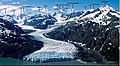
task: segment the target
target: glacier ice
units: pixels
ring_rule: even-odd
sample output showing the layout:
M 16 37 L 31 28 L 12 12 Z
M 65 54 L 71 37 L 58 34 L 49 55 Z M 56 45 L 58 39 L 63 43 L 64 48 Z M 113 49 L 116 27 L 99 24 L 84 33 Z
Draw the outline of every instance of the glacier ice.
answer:
M 56 26 L 52 26 L 54 27 L 44 30 L 40 30 L 40 29 L 35 31 L 35 32 L 28 34 L 34 37 L 33 39 L 36 40 L 42 41 L 44 43 L 44 47 L 39 50 L 32 53 L 28 55 L 24 56 L 23 60 L 31 61 L 38 62 L 45 62 L 56 61 L 60 61 L 73 60 L 74 59 L 74 55 L 77 51 L 77 49 L 73 44 L 61 41 L 48 38 L 43 35 L 45 33 L 49 32 L 53 30 L 53 28 L 56 28 Z
M 52 61 L 53 63 L 53 61 L 57 62 L 58 61 L 62 61 L 73 60 L 74 58 L 70 53 L 64 52 L 49 52 L 45 51 L 47 52 L 36 52 L 32 54 L 28 55 L 22 59 L 24 60 L 38 62 L 48 62 Z

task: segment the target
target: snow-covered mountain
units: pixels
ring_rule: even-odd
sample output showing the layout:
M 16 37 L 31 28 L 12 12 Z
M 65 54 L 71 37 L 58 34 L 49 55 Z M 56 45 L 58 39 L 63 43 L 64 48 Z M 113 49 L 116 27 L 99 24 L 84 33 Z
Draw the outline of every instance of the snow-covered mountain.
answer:
M 94 10 L 95 9 L 90 9 L 85 11 L 80 17 L 80 19 L 87 19 L 87 18 L 91 20 L 92 21 L 98 22 L 100 24 L 104 25 L 108 25 L 109 24 L 109 20 L 107 23 L 101 22 L 102 20 L 107 19 L 105 20 L 110 19 L 115 16 L 115 17 L 119 18 L 120 17 L 120 13 L 118 11 L 114 11 L 116 10 L 111 7 L 107 5 L 102 7 L 101 7 Z
M 71 9 L 61 12 L 57 12 L 52 15 L 59 21 L 63 21 L 68 20 L 73 18 L 74 20 L 77 16 L 78 17 L 83 13 L 79 11 L 71 11 Z
M 18 8 L 22 6 L 18 6 L 6 5 L 2 5 L 0 9 L 1 9 L 0 13 L 1 13 L 0 17 L 7 20 L 8 21 L 13 22 L 15 24 L 21 24 L 33 26 L 36 28 L 43 29 L 45 29 L 49 26 L 47 25 L 52 25 L 56 22 L 60 22 L 65 21 L 70 19 L 74 20 L 75 17 L 79 17 L 81 14 L 81 12 L 79 11 L 77 11 L 69 9 L 62 11 L 58 12 L 54 11 L 51 11 L 47 9 L 43 8 L 41 8 L 40 12 L 32 14 L 32 17 L 30 14 L 32 13 L 28 13 L 20 12 L 22 11 Z M 31 7 L 31 12 L 38 10 L 38 8 L 36 7 L 32 8 Z M 6 11 L 2 9 L 7 8 L 6 15 L 4 12 Z M 13 10 L 16 10 L 14 13 Z
M 3 15 L 5 16 L 1 16 L 0 18 L 4 18 L 3 19 L 13 23 L 14 24 L 18 23 L 17 22 L 14 18 L 14 16 L 12 15 Z
M 9 29 L 11 33 L 12 32 L 18 35 L 19 34 L 24 34 L 24 32 L 21 28 L 16 25 L 15 25 L 12 23 L 8 21 L 1 18 L 0 17 L 0 21 L 1 29 L 8 30 L 9 31 Z M 9 32 L 5 32 L 8 33 L 9 33 Z
M 119 51 L 118 47 L 119 43 L 118 44 L 119 38 L 119 32 L 120 34 L 119 30 L 120 26 L 119 24 L 120 14 L 117 10 L 116 12 L 112 7 L 106 5 L 106 6 L 101 7 L 97 9 L 92 9 L 84 11 L 85 12 L 81 15 L 80 16 L 78 20 L 69 22 L 65 25 L 60 27 L 49 33 L 48 32 L 46 36 L 53 39 L 60 40 L 76 44 L 86 48 L 87 49 L 89 49 L 93 51 L 97 51 L 97 52 L 101 53 L 102 57 L 103 55 L 105 59 L 109 61 L 113 61 L 118 62 L 119 58 L 118 60 L 119 52 L 117 51 Z M 82 56 L 80 55 L 81 60 L 83 60 Z M 78 55 L 80 54 L 79 52 Z
M 64 10 L 63 12 L 55 12 L 55 13 L 52 12 L 52 13 L 44 14 L 44 13 L 36 14 L 36 15 L 32 16 L 26 20 L 26 25 L 29 25 L 29 26 L 34 26 L 35 28 L 38 28 L 38 29 L 46 29 L 49 25 L 54 25 L 55 22 L 62 22 L 62 21 L 65 21 L 71 19 L 74 20 L 74 18 L 79 17 L 81 15 L 81 12 L 78 11 L 74 11 L 74 12 L 65 12 Z M 73 19 L 72 18 L 73 18 Z M 25 21 L 24 22 L 25 22 Z
M 49 25 L 53 25 L 57 20 L 55 18 L 48 14 L 46 15 L 36 14 L 36 15 L 31 17 L 27 20 L 26 25 L 33 26 L 35 28 L 42 29 L 46 29 Z

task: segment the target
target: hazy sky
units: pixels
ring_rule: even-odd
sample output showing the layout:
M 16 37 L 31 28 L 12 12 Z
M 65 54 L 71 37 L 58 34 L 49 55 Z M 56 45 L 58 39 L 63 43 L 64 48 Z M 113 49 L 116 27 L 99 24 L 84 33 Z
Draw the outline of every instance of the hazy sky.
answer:
M 75 9 L 79 10 L 83 10 L 84 9 L 83 6 L 86 5 L 88 6 L 87 9 L 88 7 L 89 9 L 89 5 L 93 3 L 100 4 L 102 7 L 103 3 L 101 3 L 101 0 L 0 0 L 0 3 L 6 5 L 7 4 L 16 5 L 20 6 L 18 5 L 30 5 L 34 7 L 37 6 L 49 5 L 48 6 L 47 8 L 50 9 L 56 4 L 64 4 L 68 2 L 78 2 L 79 4 L 74 5 Z M 116 9 L 119 9 L 119 0 L 107 0 L 109 1 L 108 4 L 109 5 Z M 96 9 L 98 6 L 95 6 Z M 67 7 L 70 8 L 72 7 Z

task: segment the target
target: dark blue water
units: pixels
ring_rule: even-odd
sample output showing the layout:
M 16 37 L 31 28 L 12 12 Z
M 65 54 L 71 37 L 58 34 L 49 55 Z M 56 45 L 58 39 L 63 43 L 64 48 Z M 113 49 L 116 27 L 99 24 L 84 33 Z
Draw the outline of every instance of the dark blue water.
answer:
M 119 66 L 116 64 L 100 64 L 90 63 L 84 64 L 80 62 L 75 60 L 71 61 L 55 62 L 41 63 L 33 62 L 29 61 L 25 61 L 16 59 L 8 58 L 0 58 L 0 65 L 72 65 L 83 66 L 87 66 L 85 65 L 90 66 L 94 66 L 92 65 L 97 66 Z
M 6 58 L 0 58 L 0 65 L 70 65 L 79 64 L 77 65 L 81 64 L 83 64 L 77 61 L 68 61 L 58 62 L 54 62 L 44 63 L 40 63 L 28 61 L 18 60 L 19 59 Z

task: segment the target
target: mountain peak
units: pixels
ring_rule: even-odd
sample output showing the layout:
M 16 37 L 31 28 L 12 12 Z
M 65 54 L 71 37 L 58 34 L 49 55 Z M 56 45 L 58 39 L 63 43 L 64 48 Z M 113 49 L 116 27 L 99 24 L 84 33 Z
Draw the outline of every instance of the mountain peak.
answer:
M 101 11 L 108 11 L 109 13 L 110 10 L 115 11 L 115 9 L 108 5 L 106 5 L 99 8 Z

